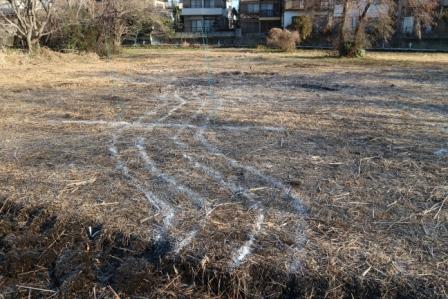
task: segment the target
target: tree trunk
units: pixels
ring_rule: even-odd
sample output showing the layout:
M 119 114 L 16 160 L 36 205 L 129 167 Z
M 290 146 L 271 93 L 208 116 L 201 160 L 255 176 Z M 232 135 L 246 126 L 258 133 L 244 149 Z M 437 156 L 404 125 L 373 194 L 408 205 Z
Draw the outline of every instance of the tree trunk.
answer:
M 32 53 L 33 51 L 33 49 L 32 38 L 30 34 L 29 33 L 26 37 L 26 44 L 28 51 L 28 53 Z
M 371 4 L 371 0 L 368 0 L 364 9 L 360 16 L 359 16 L 357 25 L 355 29 L 354 36 L 353 45 L 348 53 L 350 57 L 354 57 L 358 55 L 358 54 L 361 50 L 365 49 L 366 43 L 366 37 L 361 35 L 365 32 L 363 32 L 365 29 L 365 24 L 367 20 L 367 13 L 370 8 Z
M 339 34 L 338 43 L 338 47 L 339 55 L 341 56 L 345 55 L 345 42 L 346 44 L 345 35 L 345 28 L 347 12 L 348 10 L 349 0 L 344 0 L 343 4 L 342 19 L 340 23 Z
M 35 53 L 39 51 L 40 47 L 40 39 L 35 37 L 34 39 L 31 35 L 27 35 L 25 40 L 27 50 L 29 54 Z
M 362 12 L 358 18 L 358 21 L 353 35 L 353 39 L 352 39 L 349 44 L 345 38 L 344 30 L 344 26 L 348 8 L 348 0 L 344 0 L 343 18 L 340 35 L 339 54 L 341 56 L 356 57 L 365 46 L 366 42 L 363 38 L 366 38 L 362 36 L 363 32 L 365 23 L 367 19 L 367 13 L 371 5 L 372 0 L 368 0 Z

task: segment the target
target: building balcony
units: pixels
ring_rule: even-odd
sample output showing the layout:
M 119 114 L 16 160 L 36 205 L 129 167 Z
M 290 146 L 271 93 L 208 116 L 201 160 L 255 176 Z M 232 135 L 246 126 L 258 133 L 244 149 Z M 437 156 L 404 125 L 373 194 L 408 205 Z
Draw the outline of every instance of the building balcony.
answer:
M 280 15 L 280 10 L 274 10 L 268 9 L 270 10 L 260 10 L 259 16 L 262 17 L 280 17 L 281 13 Z
M 182 16 L 204 16 L 206 15 L 211 16 L 216 15 L 216 16 L 225 14 L 225 9 L 223 8 L 183 8 L 182 11 Z
M 304 10 L 305 8 L 305 4 L 304 0 L 285 0 L 284 5 L 284 9 L 287 10 Z
M 228 38 L 237 36 L 235 35 L 237 34 L 233 31 L 209 32 L 204 31 L 203 33 L 201 32 L 179 32 L 175 34 L 175 38 L 185 39 L 188 38 L 200 38 L 204 36 L 206 36 L 210 38 L 224 38 L 228 37 Z

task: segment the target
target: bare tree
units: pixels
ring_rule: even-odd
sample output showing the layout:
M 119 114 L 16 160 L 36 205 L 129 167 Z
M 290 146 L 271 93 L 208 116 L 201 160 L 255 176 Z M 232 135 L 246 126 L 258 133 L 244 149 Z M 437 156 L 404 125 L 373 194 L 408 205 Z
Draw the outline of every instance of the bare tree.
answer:
M 388 40 L 392 35 L 394 31 L 392 26 L 395 17 L 394 12 L 395 2 L 392 0 L 373 1 L 375 0 L 342 0 L 342 6 L 341 19 L 340 21 L 337 47 L 341 56 L 359 56 L 362 50 L 369 46 L 373 39 L 377 39 Z
M 396 8 L 398 3 L 399 12 L 405 10 L 406 16 L 414 17 L 414 27 L 417 37 L 421 38 L 423 28 L 434 25 L 439 0 L 341 0 L 339 6 L 340 13 L 339 32 L 336 45 L 341 56 L 358 56 L 362 50 L 371 45 L 372 42 L 379 41 L 386 42 L 391 38 L 396 30 L 397 25 L 401 20 Z
M 413 17 L 414 21 L 414 31 L 417 37 L 417 38 L 421 39 L 424 28 L 433 26 L 435 23 L 435 18 L 437 14 L 439 5 L 439 0 L 424 0 L 426 1 L 418 0 L 400 0 L 402 6 L 403 4 L 406 11 L 406 15 Z
M 0 11 L 0 21 L 0 26 L 8 25 L 16 29 L 17 34 L 25 44 L 29 52 L 32 52 L 39 48 L 39 43 L 41 38 L 51 33 L 51 31 L 47 30 L 50 21 L 53 14 L 53 1 L 49 0 L 6 0 L 12 13 L 8 14 L 3 11 Z
M 52 25 L 55 29 L 48 41 L 48 45 L 52 48 L 61 49 L 72 49 L 82 51 L 93 51 L 102 56 L 107 56 L 118 51 L 124 39 L 131 39 L 136 42 L 139 36 L 150 34 L 154 31 L 156 32 L 169 34 L 169 29 L 167 25 L 170 18 L 154 5 L 154 2 L 149 0 L 104 0 L 100 1 L 92 0 L 56 0 L 54 8 L 57 14 L 52 20 Z

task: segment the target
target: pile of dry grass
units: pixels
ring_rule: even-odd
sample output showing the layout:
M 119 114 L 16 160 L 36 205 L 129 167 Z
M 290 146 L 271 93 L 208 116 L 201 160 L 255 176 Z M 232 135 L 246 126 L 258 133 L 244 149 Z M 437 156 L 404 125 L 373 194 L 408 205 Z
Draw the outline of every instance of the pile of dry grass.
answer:
M 31 55 L 21 50 L 10 50 L 4 49 L 0 50 L 0 66 L 17 65 L 26 65 L 30 64 L 35 65 L 39 65 L 53 63 L 61 63 L 84 62 L 94 62 L 100 59 L 98 55 L 94 53 L 65 53 L 57 52 L 47 48 L 43 47 L 38 52 Z
M 267 45 L 274 48 L 279 49 L 286 52 L 290 52 L 295 50 L 297 45 L 300 40 L 300 34 L 296 31 L 290 31 L 286 29 L 272 28 L 269 32 L 267 38 Z
M 23 52 L 24 51 L 4 49 L 0 51 L 0 65 L 4 66 L 11 65 L 18 65 L 29 64 L 31 60 L 31 57 Z

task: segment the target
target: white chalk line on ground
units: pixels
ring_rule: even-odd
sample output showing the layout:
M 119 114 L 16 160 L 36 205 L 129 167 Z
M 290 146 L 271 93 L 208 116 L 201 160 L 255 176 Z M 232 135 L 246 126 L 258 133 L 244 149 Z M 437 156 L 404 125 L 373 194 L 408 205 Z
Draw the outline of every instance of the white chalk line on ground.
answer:
M 281 190 L 290 196 L 289 191 L 285 192 L 285 186 L 278 180 L 263 174 L 256 168 L 249 166 L 244 166 L 226 156 L 216 147 L 210 145 L 204 136 L 204 132 L 209 126 L 210 120 L 207 114 L 207 123 L 203 126 L 195 126 L 187 124 L 160 124 L 187 103 L 184 99 L 176 95 L 181 102 L 167 113 L 168 114 L 156 121 L 156 123 L 142 124 L 146 128 L 150 128 L 159 126 L 169 126 L 174 128 L 178 127 L 178 132 L 172 137 L 176 145 L 183 149 L 183 157 L 189 161 L 197 168 L 199 168 L 212 178 L 233 192 L 240 192 L 247 197 L 251 199 L 253 198 L 251 194 L 247 194 L 247 188 L 243 188 L 231 182 L 226 182 L 223 175 L 214 169 L 196 161 L 194 158 L 186 153 L 186 144 L 180 141 L 178 137 L 185 129 L 192 129 L 196 130 L 195 138 L 201 142 L 201 144 L 209 153 L 223 157 L 233 167 L 242 168 L 260 177 L 266 182 Z M 136 146 L 142 159 L 144 160 L 148 170 L 168 183 L 174 186 L 179 192 L 184 193 L 195 199 L 195 195 L 199 195 L 196 193 L 190 193 L 191 189 L 185 189 L 178 185 L 174 177 L 168 176 L 159 170 L 146 153 L 143 138 L 138 138 Z M 233 256 L 232 263 L 234 267 L 240 265 L 249 254 L 257 234 L 261 231 L 261 223 L 264 217 L 262 210 L 259 210 L 254 230 L 250 237 L 241 248 L 239 248 Z M 179 244 L 176 250 L 177 252 L 194 238 L 196 234 L 196 230 L 192 230 Z M 141 127 L 141 124 L 118 122 L 120 123 L 107 124 L 114 126 Z M 193 118 L 197 116 L 204 107 L 205 101 L 202 101 L 201 108 L 196 111 Z M 216 129 L 222 128 L 227 129 L 233 129 L 236 127 L 229 127 L 221 126 Z M 209 115 L 214 115 L 216 112 L 209 112 Z M 242 129 L 251 129 L 254 127 L 246 127 Z M 274 130 L 279 131 L 283 129 L 274 128 Z M 98 124 L 107 125 L 100 121 Z M 296 209 L 301 205 L 295 204 Z M 219 103 L 222 107 L 222 99 Z M 269 129 L 269 127 L 265 127 L 261 129 Z
M 178 241 L 176 245 L 175 246 L 174 252 L 178 254 L 183 248 L 187 246 L 193 241 L 197 234 L 197 229 L 195 229 L 189 232 L 188 232 L 186 236 L 179 242 Z M 181 126 L 179 126 L 177 132 L 173 135 L 172 139 L 177 139 L 180 134 L 186 129 L 188 125 L 188 120 L 186 123 Z M 200 107 L 196 110 L 193 116 L 188 119 L 190 123 L 192 119 L 196 118 L 200 111 L 204 108 L 205 102 L 206 101 L 202 100 L 201 103 Z M 208 213 L 207 211 L 206 216 L 207 217 L 202 217 L 199 222 L 199 226 L 201 227 L 205 225 L 206 218 L 207 218 Z M 176 94 L 175 95 L 176 99 L 181 101 L 181 103 L 187 101 Z M 186 152 L 182 151 L 182 155 L 184 156 Z
M 301 199 L 298 197 L 291 194 L 291 188 L 284 185 L 281 181 L 263 173 L 255 167 L 251 166 L 245 165 L 238 161 L 229 157 L 223 153 L 215 146 L 211 145 L 205 137 L 205 131 L 203 126 L 196 131 L 195 138 L 206 150 L 209 154 L 221 157 L 231 166 L 237 168 L 241 168 L 250 173 L 261 178 L 266 183 L 276 188 L 281 190 L 282 194 L 292 199 L 293 200 L 292 205 L 298 214 L 304 217 L 307 215 L 307 211 Z M 237 251 L 245 253 L 249 251 L 254 241 L 251 239 L 255 239 L 259 231 L 255 231 L 252 238 L 248 240 L 246 244 Z M 302 232 L 301 234 L 297 236 L 296 241 L 298 247 L 304 247 L 300 245 L 305 237 Z M 294 272 L 298 270 L 296 266 L 297 263 L 294 258 L 288 270 Z M 210 121 L 210 116 L 215 116 L 218 108 L 214 108 L 216 109 L 208 114 L 206 120 L 208 124 Z M 217 106 L 220 110 L 224 102 L 219 96 Z M 249 253 L 238 255 L 243 257 L 239 264 L 247 257 Z M 263 210 L 259 209 L 258 216 L 262 215 Z M 295 253 L 300 249 L 295 249 Z M 234 267 L 235 261 L 232 266 Z
M 257 213 L 257 221 L 255 225 L 256 229 L 251 235 L 249 239 L 245 242 L 243 246 L 234 251 L 232 255 L 232 259 L 229 265 L 232 270 L 240 266 L 251 253 L 253 244 L 256 238 L 261 231 L 261 224 L 264 218 L 264 211 L 256 205 Z M 216 117 L 217 112 L 222 108 L 223 102 L 220 97 L 218 100 L 218 105 L 211 111 L 209 110 L 206 116 L 206 120 L 205 123 L 207 127 L 210 123 L 210 116 Z M 250 191 L 246 189 L 243 194 L 253 202 L 253 197 Z M 196 131 L 195 136 L 205 130 L 203 127 Z M 220 178 L 220 174 L 215 173 L 216 178 Z M 236 189 L 238 187 L 230 185 L 230 188 Z M 210 95 L 212 90 L 210 85 Z M 233 167 L 236 166 L 229 164 Z M 216 103 L 216 100 L 213 101 Z M 206 147 L 206 151 L 208 151 Z
M 120 159 L 116 143 L 117 138 L 125 128 L 132 127 L 148 128 L 149 126 L 160 127 L 160 122 L 165 120 L 185 105 L 187 101 L 175 95 L 180 102 L 165 115 L 156 120 L 154 124 L 143 124 L 142 122 L 145 116 L 154 115 L 157 113 L 149 111 L 138 118 L 137 122 L 133 123 L 122 121 L 109 123 L 105 121 L 65 121 L 66 123 L 77 122 L 81 124 L 89 124 L 110 125 L 113 127 L 119 127 L 118 133 L 114 135 L 112 145 L 108 148 L 112 155 L 117 161 L 117 167 L 130 181 L 132 185 L 142 192 L 150 203 L 163 213 L 164 217 L 164 226 L 165 230 L 169 228 L 172 219 L 175 215 L 175 211 L 169 204 L 162 200 L 157 198 L 154 194 L 142 187 L 137 179 L 130 175 L 127 165 Z M 199 208 L 204 209 L 207 216 L 208 204 L 208 200 L 203 199 L 201 196 L 187 187 L 178 183 L 175 178 L 166 174 L 158 168 L 153 160 L 147 154 L 145 148 L 145 139 L 140 136 L 136 141 L 136 147 L 140 156 L 145 163 L 145 167 L 147 171 L 174 187 L 177 192 L 187 195 Z M 197 231 L 193 229 L 176 247 L 176 251 L 180 251 L 180 249 L 188 244 L 195 236 Z M 165 231 L 159 231 L 156 236 L 156 240 L 160 239 Z M 177 126 L 175 125 L 171 127 L 176 127 L 180 130 L 184 130 L 185 126 Z
M 290 194 L 290 188 L 288 188 L 280 181 L 270 176 L 264 174 L 259 170 L 254 167 L 245 165 L 227 156 L 221 152 L 216 147 L 211 145 L 205 138 L 203 129 L 199 129 L 195 137 L 208 150 L 210 154 L 221 157 L 234 167 L 238 168 L 242 168 L 252 174 L 257 176 L 267 183 L 276 188 L 281 190 L 283 194 L 289 197 L 293 200 L 292 205 L 296 212 L 301 216 L 306 217 L 307 215 L 307 211 L 300 198 Z M 296 273 L 299 271 L 301 264 L 298 259 L 298 255 L 306 239 L 303 230 L 296 235 L 296 248 L 291 248 L 293 252 L 291 261 L 287 269 L 289 273 Z M 237 252 L 248 252 L 254 241 L 251 239 L 255 239 L 259 231 L 255 231 L 249 240 Z M 242 258 L 246 258 L 249 254 L 241 254 Z M 235 268 L 235 263 L 234 261 L 230 266 Z M 263 210 L 259 210 L 259 214 L 260 216 Z M 242 263 L 244 259 L 242 259 L 238 265 Z
M 253 206 L 257 211 L 257 219 L 264 219 L 263 209 L 259 208 L 259 203 L 256 202 L 254 198 L 255 195 L 246 188 L 224 179 L 224 175 L 220 172 L 212 168 L 201 163 L 196 159 L 190 155 L 187 154 L 188 145 L 180 140 L 179 136 L 183 131 L 185 129 L 179 129 L 177 133 L 171 138 L 182 151 L 182 156 L 197 168 L 201 169 L 208 176 L 221 185 L 225 187 L 234 193 L 238 193 L 250 200 L 252 202 Z M 243 246 L 238 249 L 234 250 L 232 261 L 230 263 L 230 268 L 235 268 L 244 262 L 245 258 L 251 254 L 252 249 L 252 245 L 256 237 L 261 230 L 261 223 L 255 225 L 258 229 L 254 231 L 250 238 Z M 198 116 L 205 107 L 205 100 L 203 99 L 200 106 L 192 117 L 190 117 L 190 121 Z M 205 124 L 200 127 L 204 129 L 208 128 L 210 122 L 208 116 L 207 116 Z M 182 242 L 180 247 L 185 247 L 187 242 L 191 242 L 193 238 L 186 238 L 184 243 Z
M 155 116 L 161 109 L 165 107 L 169 107 L 166 96 L 161 95 L 157 97 L 159 100 L 163 101 L 163 104 L 159 104 L 155 110 L 151 110 L 146 112 L 137 119 L 136 124 L 142 124 L 142 123 L 145 118 L 146 117 Z M 135 122 L 131 122 L 128 124 L 133 124 Z M 129 125 L 127 124 L 126 124 L 127 127 Z
M 156 164 L 148 155 L 145 149 L 145 139 L 140 136 L 135 142 L 135 146 L 140 156 L 144 160 L 146 170 L 174 188 L 176 192 L 184 194 L 198 207 L 205 210 L 205 214 L 207 215 L 208 207 L 208 200 L 204 199 L 198 194 L 187 187 L 178 183 L 174 177 L 168 175 L 159 169 Z M 124 128 L 135 127 L 147 128 L 154 124 L 144 124 L 142 121 L 146 115 L 153 115 L 155 113 L 147 112 L 138 119 L 138 121 L 130 126 L 122 121 L 112 125 L 115 126 L 122 126 L 119 131 L 123 130 Z M 180 252 L 180 250 L 191 242 L 197 234 L 197 230 L 192 230 L 181 241 L 176 243 L 175 252 Z M 181 103 L 170 110 L 169 114 L 172 114 L 186 104 L 188 102 L 183 99 L 176 97 Z M 171 209 L 167 212 L 165 212 L 165 220 L 171 220 L 175 215 L 175 209 Z M 170 115 L 165 115 L 157 120 L 155 123 L 159 124 L 154 127 L 161 126 L 159 122 L 164 120 Z M 179 126 L 173 126 L 178 128 L 178 135 L 186 127 L 181 125 Z M 128 175 L 129 171 L 126 167 L 121 167 Z M 204 222 L 205 218 L 204 216 L 200 222 Z M 111 151 L 117 153 L 116 148 Z M 168 224 L 164 226 L 168 229 Z M 119 164 L 123 165 L 122 160 Z M 159 232 L 158 237 L 162 236 Z M 104 124 L 102 121 L 98 124 Z M 202 106 L 205 105 L 203 101 Z
M 120 157 L 116 143 L 119 135 L 122 132 L 118 132 L 116 136 L 114 134 L 112 143 L 108 149 L 112 156 L 116 161 L 117 165 L 117 169 L 122 173 L 124 177 L 128 179 L 130 184 L 140 192 L 144 195 L 149 204 L 155 207 L 157 211 L 161 212 L 163 215 L 164 229 L 156 229 L 155 236 L 156 240 L 160 239 L 166 229 L 168 229 L 171 225 L 172 220 L 174 216 L 174 210 L 171 205 L 167 203 L 159 198 L 153 193 L 142 186 L 138 179 L 131 175 L 129 169 L 124 161 Z
M 140 123 L 145 115 L 154 115 L 154 113 L 145 113 L 138 121 L 134 123 L 122 121 L 115 122 L 107 121 L 63 121 L 63 123 L 72 123 L 88 125 L 108 125 L 114 127 L 152 128 L 156 127 L 179 128 L 178 132 L 172 138 L 179 147 L 185 149 L 186 144 L 180 141 L 178 137 L 186 128 L 190 129 L 209 128 L 208 123 L 202 127 L 186 124 L 162 124 L 158 122 L 167 118 L 167 116 L 162 117 L 154 123 Z M 195 167 L 200 169 L 214 180 L 234 193 L 239 194 L 250 200 L 253 204 L 252 208 L 258 208 L 254 198 L 255 195 L 247 189 L 232 182 L 225 181 L 224 176 L 218 171 L 199 162 L 191 156 L 187 154 L 183 150 L 182 154 L 183 158 L 191 162 Z M 167 176 L 156 167 L 153 160 L 147 160 L 150 158 L 146 155 L 142 155 L 141 148 L 138 148 L 140 155 L 145 161 L 147 165 L 147 169 L 161 179 L 175 187 L 178 192 L 183 193 L 193 199 L 198 207 L 198 194 L 186 187 L 178 184 L 175 178 L 171 176 Z M 283 128 L 246 126 L 237 127 L 227 126 L 219 126 L 218 129 L 233 130 L 247 130 L 256 129 L 278 131 L 283 131 Z M 176 250 L 178 251 L 192 241 L 193 238 L 196 233 L 189 233 L 187 237 L 179 243 Z M 166 221 L 174 217 L 173 209 L 163 209 L 165 215 L 170 215 L 165 217 Z M 172 114 L 186 104 L 186 100 L 181 99 L 181 103 L 174 108 L 170 110 Z M 204 107 L 205 101 L 202 101 L 201 108 L 197 110 L 193 118 L 194 119 Z M 148 191 L 144 193 L 147 198 L 154 198 L 155 196 L 148 195 Z M 199 206 L 203 208 L 203 200 L 200 200 Z M 159 200 L 156 201 L 152 200 L 151 203 L 156 205 Z M 140 186 L 139 190 L 143 190 Z
M 138 179 L 131 175 L 128 167 L 124 161 L 120 157 L 117 146 L 117 141 L 119 137 L 124 129 L 122 126 L 112 137 L 112 143 L 109 148 L 109 151 L 116 161 L 117 165 L 117 169 L 121 171 L 124 176 L 129 180 L 130 184 L 136 188 L 139 192 L 143 193 L 148 202 L 158 210 L 162 214 L 163 220 L 163 228 L 156 229 L 154 238 L 157 242 L 162 237 L 172 224 L 172 220 L 175 215 L 175 211 L 173 207 L 167 202 L 158 197 L 150 191 L 143 186 Z M 146 115 L 142 115 L 137 122 L 141 122 Z
M 293 199 L 292 205 L 297 212 L 302 215 L 306 215 L 307 211 L 301 199 L 291 193 L 291 188 L 284 185 L 281 181 L 263 173 L 255 167 L 245 165 L 238 161 L 234 159 L 229 157 L 223 153 L 216 147 L 210 144 L 204 136 L 205 131 L 203 128 L 199 128 L 199 129 L 195 135 L 195 137 L 207 151 L 211 155 L 223 158 L 225 160 L 232 166 L 236 168 L 241 168 L 250 173 L 262 179 L 266 183 L 277 189 L 281 190 L 284 195 Z
M 255 195 L 247 189 L 232 182 L 224 180 L 224 175 L 220 172 L 212 168 L 201 163 L 196 159 L 190 155 L 187 154 L 186 151 L 188 149 L 188 145 L 180 140 L 179 137 L 183 132 L 184 128 L 180 128 L 175 135 L 171 138 L 175 143 L 182 151 L 182 157 L 191 163 L 194 167 L 199 169 L 211 178 L 216 182 L 228 189 L 232 192 L 240 194 L 248 199 L 252 202 L 254 208 L 258 208 L 258 203 L 254 199 Z M 196 234 L 196 232 L 190 234 L 180 243 L 176 250 L 178 252 L 192 241 Z M 195 112 L 193 116 L 189 118 L 190 122 L 198 116 L 203 110 L 205 106 L 205 100 L 202 100 L 199 108 Z M 250 253 L 252 241 L 251 243 L 246 244 L 245 251 L 248 251 L 244 255 L 239 263 Z M 209 125 L 207 123 L 203 125 L 205 128 Z M 209 216 L 213 210 L 213 209 L 206 215 Z
M 181 99 L 180 103 L 176 106 L 171 109 L 166 115 L 160 118 L 155 122 L 158 123 L 162 122 L 172 116 L 173 112 L 174 113 L 183 107 L 183 106 L 188 102 L 182 99 Z M 176 97 L 176 94 L 175 95 Z
M 162 232 L 156 235 L 156 241 L 160 240 L 164 234 L 168 231 L 172 224 L 172 220 L 173 220 L 176 214 L 176 210 L 173 208 L 171 204 L 161 199 L 157 199 L 159 203 L 160 201 L 163 208 L 161 211 L 163 219 L 164 224 Z M 138 119 L 137 124 L 141 124 L 141 123 L 146 116 L 156 115 L 159 110 L 160 110 L 160 106 L 159 105 L 155 111 L 150 111 L 144 114 Z M 163 99 L 165 103 L 164 106 L 167 105 L 167 101 L 166 97 L 159 97 L 159 99 Z
M 159 169 L 154 161 L 147 155 L 145 148 L 145 139 L 140 135 L 135 142 L 135 146 L 138 151 L 139 155 L 144 161 L 146 170 L 151 174 L 157 177 L 173 187 L 179 193 L 185 194 L 198 207 L 205 210 L 205 214 L 208 209 L 208 201 L 189 188 L 183 185 L 178 183 L 174 177 L 168 175 Z M 137 122 L 133 123 L 118 122 L 118 124 L 111 124 L 114 126 L 125 126 L 120 128 L 119 132 L 128 127 L 147 128 L 151 125 L 155 127 L 160 127 L 164 125 L 158 124 L 169 117 L 188 102 L 182 99 L 181 99 L 180 103 L 170 110 L 166 115 L 159 118 L 153 124 L 141 123 L 146 116 L 151 115 L 155 115 L 156 113 L 150 111 L 142 115 Z M 161 210 L 164 216 L 164 227 L 166 231 L 171 226 L 171 221 L 174 217 L 176 213 L 175 209 L 169 204 L 163 201 L 164 204 Z M 197 231 L 193 231 L 188 234 L 186 238 L 179 243 L 182 247 L 188 242 L 188 240 L 193 238 Z M 155 203 L 159 203 L 162 200 L 158 199 Z M 162 234 L 160 232 L 157 239 L 160 238 Z M 126 172 L 130 173 L 126 166 Z M 104 124 L 101 120 L 99 124 Z M 180 250 L 178 245 L 176 250 Z M 145 192 L 148 198 L 148 192 Z M 120 164 L 124 164 L 121 160 Z
M 143 137 L 139 137 L 136 141 L 136 147 L 138 150 L 140 156 L 143 160 L 145 164 L 145 168 L 151 173 L 157 177 L 161 179 L 173 187 L 178 193 L 182 193 L 188 196 L 198 208 L 207 210 L 209 204 L 208 200 L 204 198 L 200 195 L 189 188 L 177 182 L 176 178 L 172 176 L 166 174 L 157 167 L 155 162 L 150 158 L 146 151 L 145 139 Z
M 258 213 L 256 222 L 255 223 L 249 238 L 244 244 L 244 245 L 237 250 L 234 254 L 232 258 L 232 261 L 230 265 L 231 268 L 235 268 L 240 266 L 244 261 L 246 257 L 250 255 L 252 250 L 253 244 L 255 241 L 256 237 L 262 230 L 262 226 L 264 219 L 264 214 L 262 213 Z
M 48 123 L 55 124 L 59 123 L 64 124 L 94 125 L 98 125 L 110 127 L 123 127 L 143 129 L 164 128 L 172 128 L 185 130 L 186 129 L 191 129 L 196 130 L 201 128 L 208 129 L 219 129 L 231 131 L 243 131 L 258 130 L 278 132 L 285 131 L 285 129 L 280 127 L 258 126 L 236 126 L 222 125 L 214 127 L 215 126 L 199 126 L 190 124 L 178 123 L 159 123 L 159 121 L 152 123 L 135 122 L 119 121 L 93 120 L 64 120 L 60 121 L 51 121 Z
M 230 190 L 232 192 L 237 194 L 241 194 L 245 197 L 254 202 L 254 196 L 256 195 L 249 191 L 249 189 L 241 186 L 229 181 L 225 180 L 224 175 L 220 172 L 215 169 L 204 164 L 194 157 L 186 153 L 189 147 L 189 145 L 181 141 L 179 137 L 185 129 L 182 128 L 177 131 L 177 133 L 171 138 L 174 142 L 182 151 L 182 157 L 186 160 L 190 162 L 194 167 L 202 170 L 206 174 L 210 177 L 216 182 Z M 196 111 L 194 115 L 189 119 L 191 120 L 197 117 L 205 107 L 205 101 L 201 100 L 201 105 Z M 205 129 L 208 129 L 208 124 L 201 126 Z M 197 130 L 200 127 L 196 127 Z

